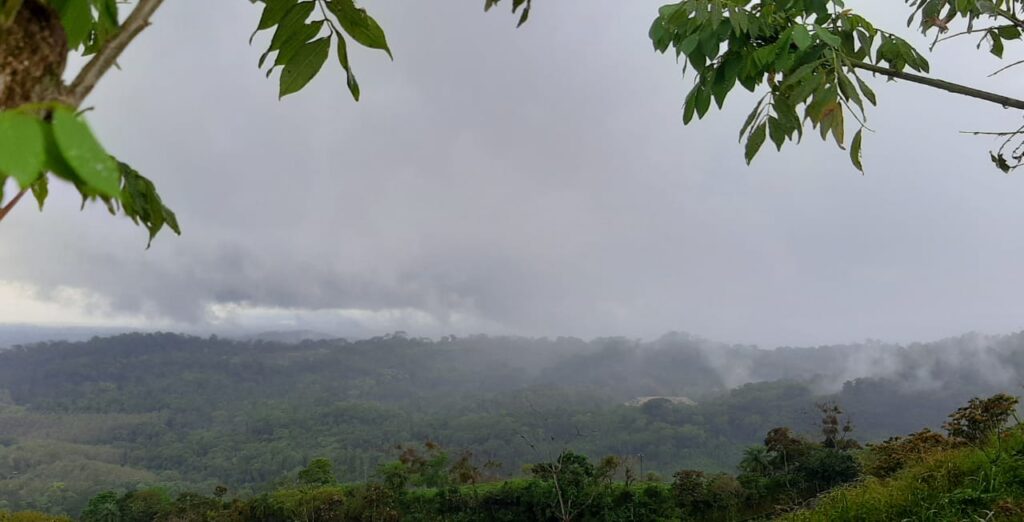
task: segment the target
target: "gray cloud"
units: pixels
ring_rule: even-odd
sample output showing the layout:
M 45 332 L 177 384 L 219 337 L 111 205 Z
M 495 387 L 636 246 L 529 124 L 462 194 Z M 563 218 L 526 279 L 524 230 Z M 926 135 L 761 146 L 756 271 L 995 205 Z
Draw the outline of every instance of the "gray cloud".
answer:
M 745 167 L 734 135 L 750 104 L 743 94 L 731 99 L 726 111 L 692 127 L 682 127 L 679 110 L 688 85 L 672 58 L 653 53 L 645 35 L 658 2 L 540 2 L 530 24 L 516 31 L 513 18 L 470 3 L 366 3 L 388 29 L 396 57 L 394 64 L 378 53 L 358 52 L 353 56 L 366 97 L 357 105 L 347 98 L 342 77 L 332 69 L 306 91 L 277 103 L 276 85 L 255 68 L 260 47 L 245 45 L 259 11 L 245 2 L 182 1 L 169 4 L 94 96 L 91 120 L 110 148 L 153 179 L 181 216 L 185 237 L 160 236 L 151 251 L 144 251 L 144 232 L 94 207 L 80 213 L 73 193 L 58 188 L 43 215 L 23 207 L 0 227 L 0 278 L 48 288 L 67 284 L 107 295 L 116 309 L 203 326 L 211 303 L 236 303 L 285 309 L 419 310 L 437 319 L 427 333 L 480 328 L 528 334 L 653 336 L 677 328 L 728 341 L 801 344 L 880 338 L 898 341 L 947 336 L 971 330 L 1003 332 L 1022 327 L 1021 272 L 1024 178 L 999 175 L 986 162 L 987 141 L 958 135 L 956 130 L 1009 127 L 1016 116 L 999 108 L 907 85 L 876 82 L 882 107 L 870 116 L 877 133 L 865 138 L 867 176 L 856 175 L 842 152 L 813 140 L 782 153 L 764 152 L 752 168 Z M 998 66 L 967 45 L 950 44 L 934 60 L 938 76 L 974 82 Z M 889 28 L 902 28 L 903 11 L 864 2 Z M 1012 76 L 982 82 L 993 89 L 1012 92 Z

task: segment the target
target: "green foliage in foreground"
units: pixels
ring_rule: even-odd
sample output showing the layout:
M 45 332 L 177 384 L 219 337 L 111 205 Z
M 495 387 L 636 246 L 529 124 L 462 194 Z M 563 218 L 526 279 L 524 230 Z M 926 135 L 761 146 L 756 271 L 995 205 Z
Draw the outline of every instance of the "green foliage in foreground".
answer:
M 47 172 L 74 185 L 82 196 L 83 202 L 94 200 L 102 201 L 113 215 L 120 211 L 135 223 L 145 226 L 149 232 L 150 242 L 165 226 L 180 235 L 180 229 L 176 215 L 164 205 L 152 182 L 127 165 L 107 153 L 82 117 L 70 107 L 59 103 L 27 104 L 14 110 L 0 112 L 0 200 L 3 200 L 4 174 L 12 177 L 22 189 L 31 190 L 41 210 L 49 193 Z
M 822 498 L 812 510 L 793 514 L 782 519 L 789 522 L 897 521 L 1020 520 L 1024 519 L 1024 432 L 1019 427 L 1008 432 L 991 436 L 985 444 L 933 451 L 922 455 L 917 464 L 899 472 L 889 478 L 868 477 L 856 484 L 839 488 Z
M 0 512 L 0 522 L 71 522 L 70 518 L 62 516 L 54 516 L 36 512 L 23 511 L 14 513 L 4 512 Z
M 211 492 L 219 484 L 243 499 L 278 487 L 318 457 L 328 458 L 338 483 L 364 483 L 400 455 L 395 446 L 414 447 L 429 439 L 448 449 L 455 460 L 471 452 L 475 466 L 487 467 L 485 481 L 524 478 L 524 466 L 554 458 L 566 447 L 595 461 L 611 454 L 631 463 L 635 481 L 653 472 L 670 481 L 678 470 L 702 471 L 701 489 L 729 489 L 718 473 L 735 472 L 749 446 L 762 444 L 768 430 L 784 425 L 818 440 L 821 416 L 813 405 L 830 400 L 840 404 L 855 422 L 855 438 L 866 443 L 928 427 L 939 430 L 947 414 L 972 398 L 1012 388 L 1024 373 L 1024 334 L 983 339 L 971 336 L 909 347 L 860 345 L 770 350 L 718 344 L 684 335 L 667 335 L 655 341 L 499 338 L 479 336 L 433 340 L 394 335 L 358 341 L 246 342 L 162 334 L 133 334 L 78 343 L 55 343 L 0 351 L 0 509 L 77 514 L 100 492 L 166 487 L 173 498 L 181 491 Z M 852 380 L 834 395 L 816 392 L 813 382 L 839 382 L 861 356 L 886 353 L 888 377 Z M 751 368 L 745 380 L 760 381 L 732 389 L 718 369 Z M 691 397 L 698 405 L 654 399 L 640 406 L 624 404 L 637 397 Z M 1003 367 L 1005 380 L 993 380 L 990 368 Z M 431 478 L 409 487 L 434 487 L 441 482 Z M 898 468 L 890 459 L 878 466 Z M 808 495 L 822 489 L 811 484 Z M 614 480 L 626 481 L 622 470 Z
M 669 485 L 652 476 L 640 481 L 630 464 L 612 456 L 595 463 L 581 455 L 565 450 L 553 460 L 528 466 L 526 478 L 487 483 L 487 467 L 477 467 L 467 455 L 453 460 L 435 444 L 405 448 L 397 461 L 382 466 L 368 482 L 338 484 L 330 460 L 319 458 L 273 490 L 245 498 L 229 498 L 227 488 L 218 486 L 208 495 L 187 492 L 174 495 L 164 488 L 102 493 L 91 499 L 79 517 L 82 522 L 219 521 L 229 522 L 406 520 L 495 521 L 657 521 L 680 520 L 727 521 L 776 519 L 782 521 L 892 521 L 1020 520 L 1024 512 L 1024 426 L 1004 427 L 1016 414 L 1017 398 L 1002 394 L 985 399 L 975 399 L 949 416 L 945 435 L 923 431 L 862 449 L 849 435 L 838 406 L 822 404 L 821 440 L 813 441 L 793 435 L 787 427 L 770 430 L 762 445 L 749 448 L 736 477 L 682 469 Z M 31 513 L 0 514 L 0 522 L 64 520 Z M 798 510 L 811 503 L 811 510 Z

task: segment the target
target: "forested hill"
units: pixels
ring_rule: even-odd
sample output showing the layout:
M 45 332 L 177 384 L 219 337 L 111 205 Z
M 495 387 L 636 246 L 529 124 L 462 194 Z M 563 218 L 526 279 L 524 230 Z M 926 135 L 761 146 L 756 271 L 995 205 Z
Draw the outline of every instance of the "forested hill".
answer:
M 534 387 L 597 391 L 606 399 L 623 400 L 638 396 L 672 395 L 705 396 L 750 383 L 788 379 L 805 382 L 822 392 L 833 392 L 859 378 L 879 378 L 899 383 L 908 391 L 956 387 L 981 388 L 1016 386 L 1024 369 L 1024 333 L 1006 336 L 967 335 L 935 342 L 903 346 L 874 343 L 766 350 L 748 346 L 720 344 L 684 334 L 668 334 L 655 341 L 643 342 L 620 338 L 600 338 L 588 342 L 574 338 L 540 339 L 478 336 L 432 339 L 408 337 L 401 333 L 357 341 L 340 339 L 283 343 L 260 340 L 240 341 L 216 337 L 202 338 L 172 334 L 129 334 L 80 342 L 50 342 L 0 350 L 0 383 L 18 403 L 37 407 L 110 411 L 149 411 L 163 407 L 175 397 L 202 395 L 204 400 L 226 401 L 256 395 L 278 398 L 291 397 L 304 392 L 335 394 L 336 398 L 405 402 L 447 396 L 462 392 L 487 393 Z M 103 387 L 109 388 L 110 404 L 95 403 Z
M 476 460 L 501 463 L 491 468 L 496 476 L 517 476 L 524 464 L 547 460 L 566 447 L 594 457 L 643 455 L 645 470 L 668 474 L 683 467 L 731 472 L 745 447 L 761 441 L 768 429 L 784 425 L 811 434 L 819 428 L 815 403 L 835 399 L 852 418 L 859 440 L 874 440 L 942 423 L 947 413 L 971 397 L 1014 390 L 1024 369 L 1024 336 L 968 336 L 906 347 L 873 344 L 768 350 L 720 344 L 676 333 L 647 343 L 612 337 L 587 341 L 571 338 L 543 339 L 479 336 L 430 340 L 397 334 L 358 341 L 322 340 L 293 344 L 160 334 L 129 334 L 74 343 L 44 343 L 0 351 L 0 498 L 12 506 L 75 512 L 98 490 L 153 484 L 195 489 L 223 484 L 238 493 L 259 491 L 321 456 L 331 458 L 341 480 L 362 480 L 374 474 L 379 463 L 395 458 L 397 445 L 435 441 L 452 452 L 470 451 Z M 697 403 L 655 399 L 635 408 L 624 404 L 634 398 L 683 396 Z

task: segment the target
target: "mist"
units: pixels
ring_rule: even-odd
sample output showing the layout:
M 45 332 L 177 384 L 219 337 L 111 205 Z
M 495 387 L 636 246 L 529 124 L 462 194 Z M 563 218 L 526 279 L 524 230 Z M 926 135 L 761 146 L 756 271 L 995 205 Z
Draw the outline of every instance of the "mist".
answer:
M 421 335 L 625 336 L 652 339 L 667 331 L 689 331 L 730 343 L 807 346 L 877 339 L 903 344 L 979 331 L 997 334 L 1024 328 L 1019 292 L 1024 239 L 1013 233 L 1024 221 L 1020 200 L 1022 177 L 999 175 L 987 162 L 988 140 L 959 135 L 958 130 L 988 128 L 1013 118 L 1000 109 L 897 82 L 875 82 L 882 107 L 869 113 L 875 133 L 865 139 L 867 175 L 856 174 L 843 152 L 815 141 L 763 155 L 746 167 L 735 133 L 753 102 L 738 93 L 721 113 L 684 128 L 680 109 L 688 84 L 674 59 L 654 53 L 646 34 L 659 2 L 552 2 L 536 8 L 530 24 L 516 30 L 514 17 L 468 5 L 381 5 L 376 15 L 390 35 L 396 59 L 353 49 L 365 95 L 358 104 L 346 98 L 338 71 L 327 71 L 302 94 L 276 101 L 276 87 L 255 65 L 266 35 L 246 43 L 260 10 L 246 2 L 183 1 L 167 5 L 92 97 L 89 119 L 110 148 L 156 182 L 186 229 L 183 237 L 161 236 L 148 251 L 144 232 L 93 204 L 81 212 L 74 190 L 55 182 L 45 214 L 21 207 L 0 231 L 0 322 L 53 325 L 110 326 L 204 332 L 302 329 L 361 338 L 403 329 Z M 936 49 L 934 74 L 952 80 L 984 77 L 999 61 L 978 56 L 973 46 L 953 42 Z M 865 15 L 922 45 L 929 43 L 904 26 L 904 14 L 867 2 Z M 981 81 L 995 92 L 1013 89 L 1009 76 Z M 179 28 L 194 27 L 195 38 L 180 40 Z

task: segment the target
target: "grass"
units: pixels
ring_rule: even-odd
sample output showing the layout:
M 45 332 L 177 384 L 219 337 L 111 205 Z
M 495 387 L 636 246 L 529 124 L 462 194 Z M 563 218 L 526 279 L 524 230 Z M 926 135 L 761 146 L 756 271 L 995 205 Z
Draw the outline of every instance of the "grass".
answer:
M 830 492 L 818 499 L 812 508 L 784 516 L 777 520 L 784 522 L 905 521 L 926 522 L 949 521 L 1024 521 L 1024 432 L 1019 426 L 980 448 L 969 447 L 937 452 L 926 457 L 920 462 L 886 479 L 870 477 Z

